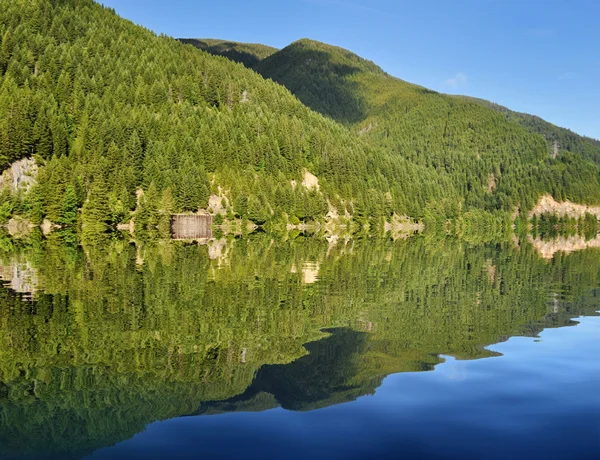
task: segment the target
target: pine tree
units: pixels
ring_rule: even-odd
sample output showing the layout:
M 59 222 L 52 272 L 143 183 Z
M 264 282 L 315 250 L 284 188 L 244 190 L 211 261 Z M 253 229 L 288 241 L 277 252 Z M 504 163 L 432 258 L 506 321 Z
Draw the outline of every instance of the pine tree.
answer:
M 75 189 L 72 185 L 68 185 L 66 189 L 65 194 L 63 201 L 60 219 L 58 221 L 60 224 L 69 226 L 74 225 L 77 220 L 78 212 L 78 200 L 77 195 Z
M 2 37 L 2 41 L 0 47 L 0 75 L 5 75 L 8 65 L 12 52 L 12 43 L 10 30 L 7 30 Z
M 170 188 L 168 188 L 163 191 L 159 206 L 158 230 L 159 234 L 162 238 L 169 238 L 171 231 L 171 218 L 173 211 L 173 196 Z
M 85 233 L 93 234 L 98 233 L 103 233 L 107 231 L 112 223 L 110 219 L 112 214 L 109 207 L 108 192 L 108 188 L 105 180 L 103 176 L 99 175 L 94 181 L 91 188 L 82 210 L 83 229 Z

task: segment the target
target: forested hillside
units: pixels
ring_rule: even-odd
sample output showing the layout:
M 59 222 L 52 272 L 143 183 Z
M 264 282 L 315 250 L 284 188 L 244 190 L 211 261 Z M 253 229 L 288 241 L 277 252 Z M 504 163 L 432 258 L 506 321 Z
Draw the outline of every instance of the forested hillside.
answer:
M 39 224 L 44 219 L 63 225 L 82 225 L 83 231 L 102 232 L 134 219 L 138 230 L 169 221 L 171 213 L 207 209 L 210 194 L 217 195 L 227 216 L 251 220 L 256 223 L 309 221 L 331 215 L 350 216 L 358 222 L 379 222 L 396 214 L 443 221 L 465 215 L 489 221 L 516 208 L 529 209 L 542 193 L 587 203 L 600 202 L 599 167 L 568 151 L 552 160 L 544 140 L 496 111 L 462 98 L 445 96 L 391 77 L 372 63 L 339 48 L 303 39 L 278 52 L 265 47 L 209 40 L 206 50 L 231 57 L 234 51 L 258 59 L 255 70 L 285 85 L 288 89 L 227 58 L 213 55 L 133 24 L 91 0 L 0 0 L 0 173 L 21 158 L 34 158 L 39 168 L 37 183 L 13 175 L 11 181 L 27 185 L 12 193 L 0 177 L 0 224 L 17 214 Z M 314 184 L 302 183 L 307 172 L 316 176 Z
M 589 137 L 579 135 L 568 129 L 559 127 L 542 119 L 537 116 L 513 111 L 503 106 L 482 99 L 466 97 L 465 98 L 491 108 L 503 114 L 508 119 L 521 125 L 531 132 L 542 135 L 547 141 L 549 152 L 555 154 L 555 146 L 558 151 L 567 151 L 576 154 L 580 154 L 584 158 L 600 164 L 600 141 Z
M 233 61 L 242 63 L 247 67 L 253 67 L 259 62 L 279 50 L 266 45 L 234 42 L 230 41 L 215 39 L 178 39 L 183 43 L 192 45 L 202 50 L 214 55 L 224 56 Z
M 553 194 L 556 198 L 598 203 L 600 199 L 599 167 L 585 160 L 597 160 L 599 143 L 557 130 L 552 125 L 516 115 L 506 116 L 478 100 L 441 94 L 390 76 L 374 64 L 346 50 L 310 40 L 303 39 L 264 59 L 254 68 L 263 75 L 283 84 L 309 107 L 345 124 L 376 148 L 386 148 L 416 164 L 431 167 L 443 175 L 448 175 L 462 197 L 467 208 L 508 209 L 517 206 L 528 208 L 544 192 Z M 565 150 L 556 159 L 552 159 L 544 138 L 533 133 L 543 134 L 549 140 L 555 135 Z
M 74 224 L 80 210 L 85 229 L 100 231 L 129 220 L 131 212 L 153 224 L 162 214 L 206 208 L 209 194 L 221 191 L 231 212 L 259 223 L 272 219 L 312 219 L 328 213 L 328 201 L 342 213 L 345 208 L 354 215 L 381 216 L 395 212 L 419 217 L 429 201 L 456 195 L 451 186 L 432 171 L 396 159 L 384 150 L 367 147 L 345 128 L 305 107 L 286 89 L 225 58 L 213 56 L 164 36 L 160 37 L 119 17 L 113 11 L 88 0 L 0 0 L 0 35 L 2 39 L 0 61 L 0 168 L 4 169 L 16 159 L 33 156 L 41 167 L 37 186 L 16 198 L 3 191 L 0 218 L 20 213 L 39 223 L 44 218 L 59 224 Z M 305 168 L 319 178 L 319 190 L 293 185 L 292 180 L 300 182 Z

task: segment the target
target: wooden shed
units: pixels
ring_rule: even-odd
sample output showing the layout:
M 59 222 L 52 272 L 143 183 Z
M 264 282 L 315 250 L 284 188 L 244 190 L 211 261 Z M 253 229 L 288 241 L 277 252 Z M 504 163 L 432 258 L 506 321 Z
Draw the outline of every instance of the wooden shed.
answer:
M 213 237 L 212 227 L 213 221 L 213 217 L 210 215 L 186 214 L 174 214 L 171 219 L 171 235 L 174 240 L 188 240 L 209 239 Z

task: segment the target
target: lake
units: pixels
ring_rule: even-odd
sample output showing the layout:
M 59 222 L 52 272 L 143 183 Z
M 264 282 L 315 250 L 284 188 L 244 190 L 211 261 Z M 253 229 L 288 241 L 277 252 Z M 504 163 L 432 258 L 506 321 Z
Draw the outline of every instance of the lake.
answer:
M 262 235 L 198 243 L 106 241 L 94 246 L 80 246 L 59 235 L 22 241 L 0 239 L 0 457 L 5 458 L 389 458 L 579 458 L 600 459 L 600 252 L 600 248 L 548 255 L 526 240 L 476 245 L 459 240 L 421 236 L 399 241 L 322 238 L 278 238 Z

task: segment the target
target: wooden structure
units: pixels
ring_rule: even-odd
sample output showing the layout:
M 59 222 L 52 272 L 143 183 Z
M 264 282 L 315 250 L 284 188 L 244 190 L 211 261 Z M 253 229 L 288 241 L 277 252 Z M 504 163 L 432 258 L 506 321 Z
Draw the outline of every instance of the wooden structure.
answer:
M 176 240 L 190 240 L 209 239 L 213 237 L 212 227 L 213 223 L 213 217 L 210 215 L 186 214 L 176 214 L 171 216 L 171 237 Z

